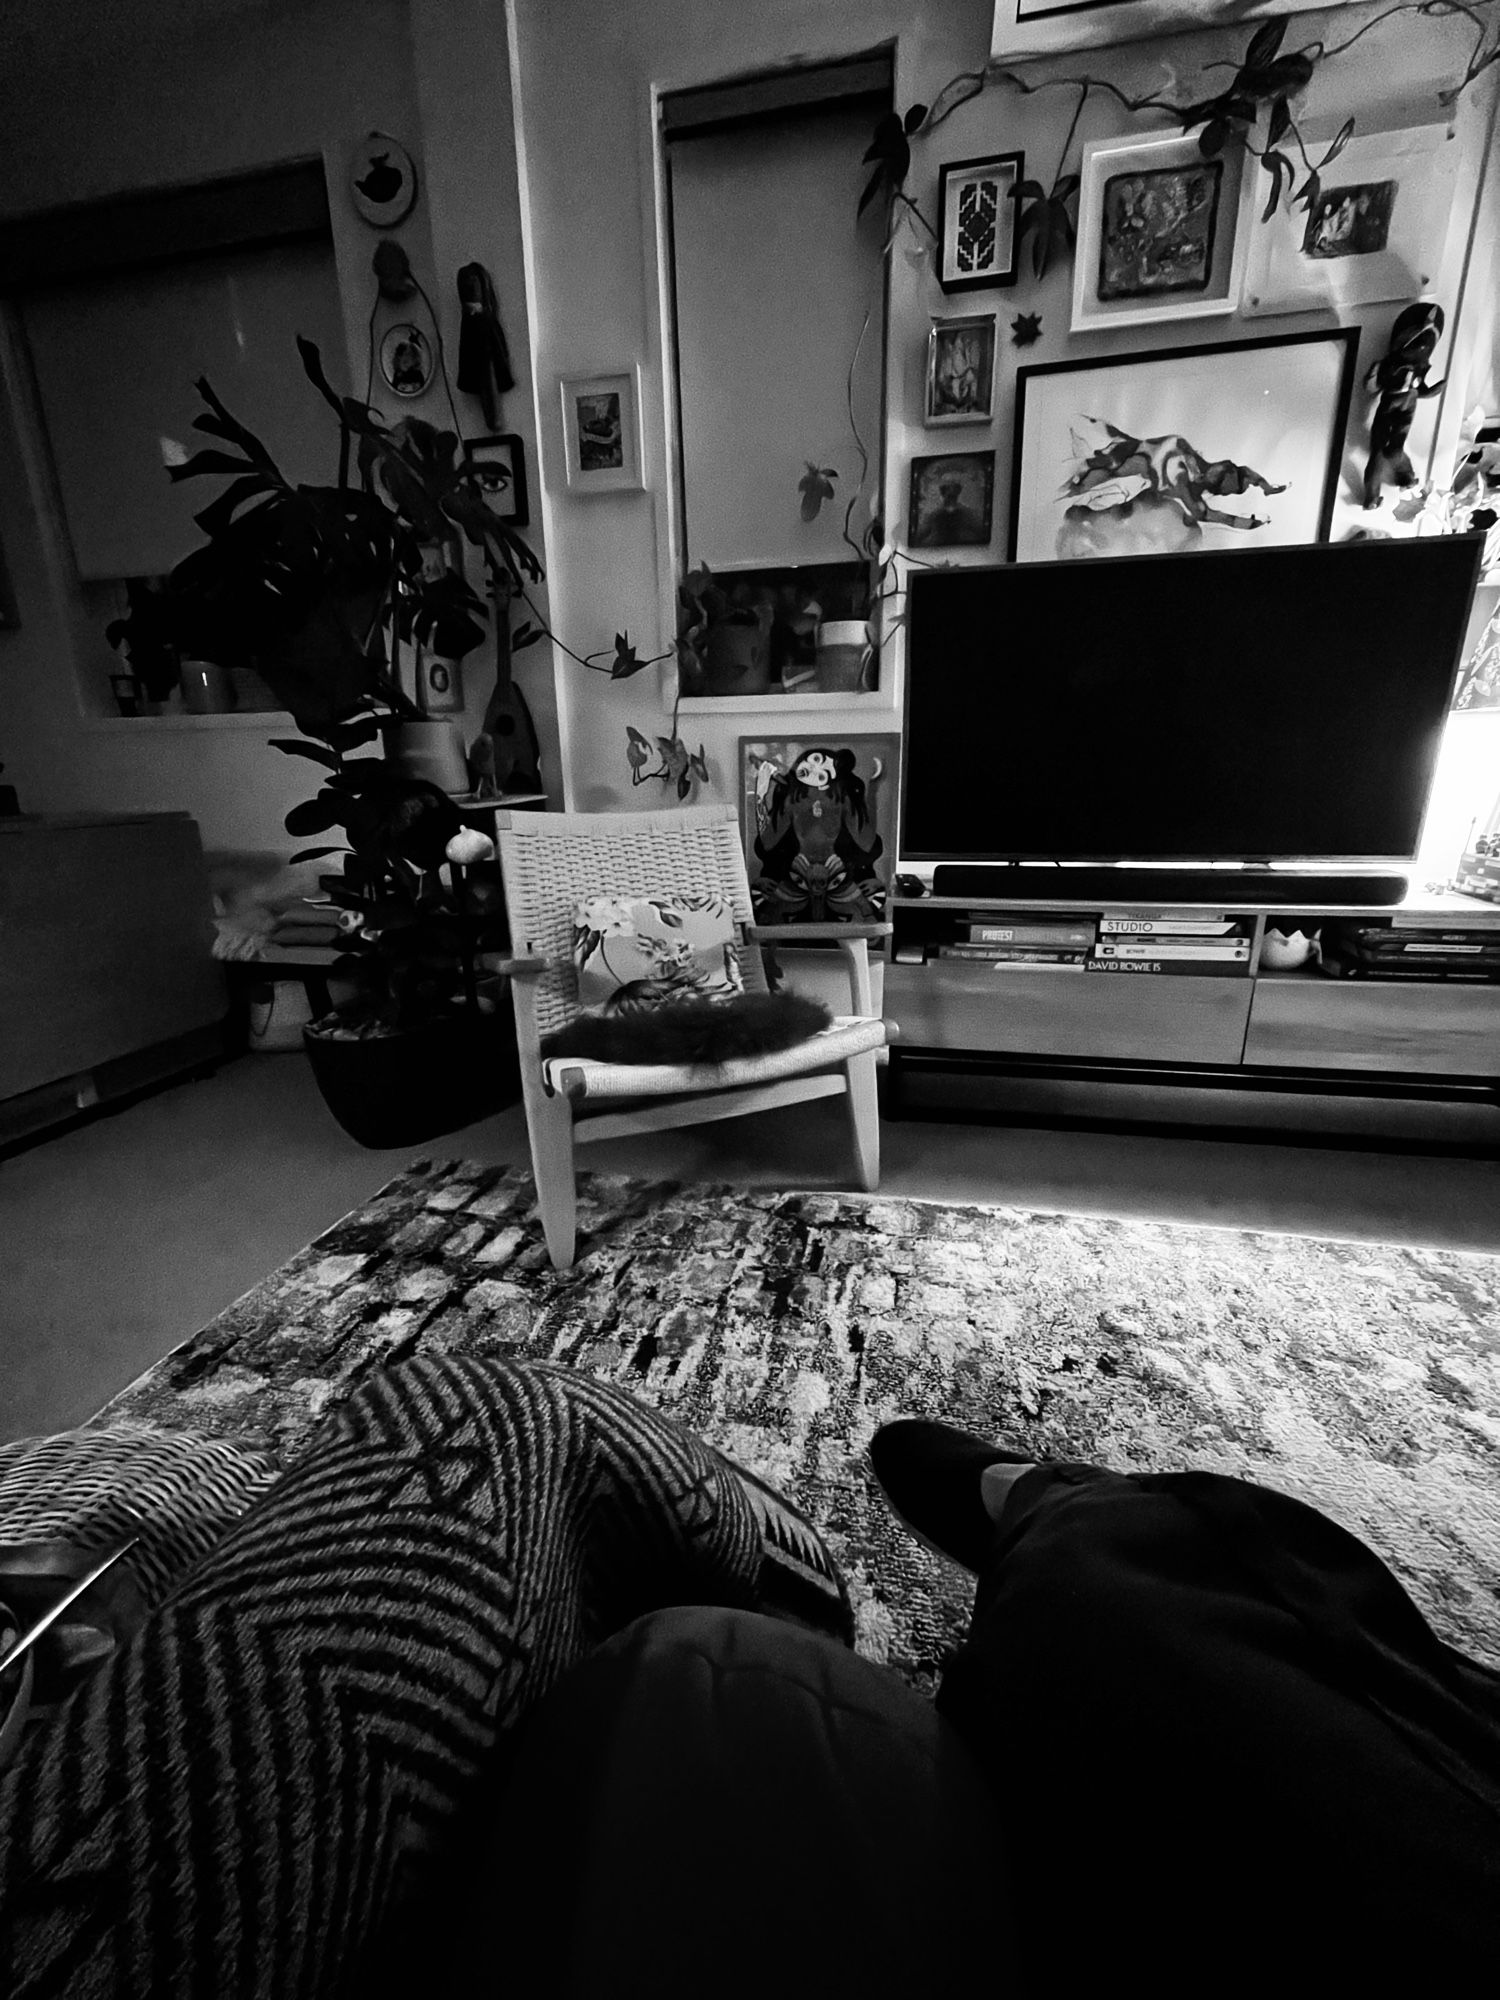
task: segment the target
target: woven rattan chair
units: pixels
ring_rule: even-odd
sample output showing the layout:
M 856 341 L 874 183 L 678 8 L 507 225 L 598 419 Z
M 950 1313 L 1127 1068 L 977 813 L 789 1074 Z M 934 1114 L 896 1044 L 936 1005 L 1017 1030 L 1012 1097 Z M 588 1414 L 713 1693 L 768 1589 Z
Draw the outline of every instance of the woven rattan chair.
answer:
M 498 813 L 496 819 L 514 957 L 510 961 L 523 1093 L 542 1219 L 551 1259 L 558 1270 L 572 1266 L 576 1243 L 575 1144 L 719 1119 L 840 1094 L 847 1095 L 859 1186 L 870 1190 L 879 1183 L 876 1053 L 895 1031 L 873 1013 L 867 940 L 889 935 L 889 924 L 755 925 L 735 808 L 711 806 L 638 814 Z M 802 1044 L 776 1053 L 715 1064 L 614 1064 L 575 1057 L 543 1059 L 539 1042 L 580 1014 L 572 949 L 574 906 L 592 895 L 643 896 L 691 892 L 720 894 L 729 901 L 741 930 L 740 968 L 747 991 L 767 991 L 761 943 L 836 939 L 849 972 L 853 1012 Z

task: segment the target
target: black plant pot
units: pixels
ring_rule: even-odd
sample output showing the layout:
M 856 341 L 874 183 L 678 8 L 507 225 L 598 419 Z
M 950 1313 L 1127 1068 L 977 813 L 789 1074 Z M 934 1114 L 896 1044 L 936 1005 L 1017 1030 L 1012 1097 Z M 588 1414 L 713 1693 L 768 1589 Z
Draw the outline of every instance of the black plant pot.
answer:
M 413 1145 L 460 1129 L 517 1101 L 521 1090 L 512 1014 L 507 999 L 493 1015 L 450 1018 L 397 1034 L 360 1040 L 337 1039 L 305 1027 L 304 1043 L 325 1104 L 348 1135 L 367 1148 L 384 1149 Z

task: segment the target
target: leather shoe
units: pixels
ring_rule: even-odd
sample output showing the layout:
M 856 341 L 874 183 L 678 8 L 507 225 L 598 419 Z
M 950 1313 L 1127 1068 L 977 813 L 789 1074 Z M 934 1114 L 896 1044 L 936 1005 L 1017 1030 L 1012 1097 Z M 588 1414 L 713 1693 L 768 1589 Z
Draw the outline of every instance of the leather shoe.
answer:
M 985 1566 L 997 1524 L 983 1504 L 980 1475 L 991 1464 L 1035 1464 L 1032 1454 L 1011 1451 L 938 1421 L 903 1418 L 882 1426 L 869 1443 L 871 1467 L 889 1505 L 910 1532 L 930 1550 L 977 1574 Z

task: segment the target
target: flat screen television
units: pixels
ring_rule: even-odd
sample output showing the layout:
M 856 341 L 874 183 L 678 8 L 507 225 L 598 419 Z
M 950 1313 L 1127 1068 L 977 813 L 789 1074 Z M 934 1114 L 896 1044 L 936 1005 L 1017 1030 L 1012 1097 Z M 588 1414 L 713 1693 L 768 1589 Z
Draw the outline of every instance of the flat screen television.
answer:
M 910 580 L 900 847 L 908 861 L 1401 861 L 1415 857 L 1439 742 L 1459 667 L 1484 539 L 1478 535 L 1048 562 L 917 572 Z

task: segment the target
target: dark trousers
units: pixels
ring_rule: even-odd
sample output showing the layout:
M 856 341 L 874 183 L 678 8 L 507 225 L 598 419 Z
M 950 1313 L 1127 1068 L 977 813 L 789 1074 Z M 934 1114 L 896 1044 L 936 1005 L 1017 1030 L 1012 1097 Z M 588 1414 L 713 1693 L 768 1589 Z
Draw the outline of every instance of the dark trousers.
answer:
M 1125 1476 L 1065 1465 L 1037 1469 L 1014 1486 L 976 1600 L 971 1630 L 932 1708 L 888 1673 L 820 1638 L 745 1612 L 683 1608 L 640 1618 L 567 1676 L 528 1718 L 503 1789 L 475 1805 L 449 1912 L 436 1914 L 455 1990 L 497 1993 L 510 1982 L 502 1933 L 537 1955 L 549 1994 L 940 1994 L 1065 1986 L 1146 1993 L 1357 1993 L 1486 1991 L 1500 1962 L 1500 1679 L 1441 1645 L 1390 1572 L 1360 1543 L 1313 1510 L 1263 1489 L 1210 1475 Z

